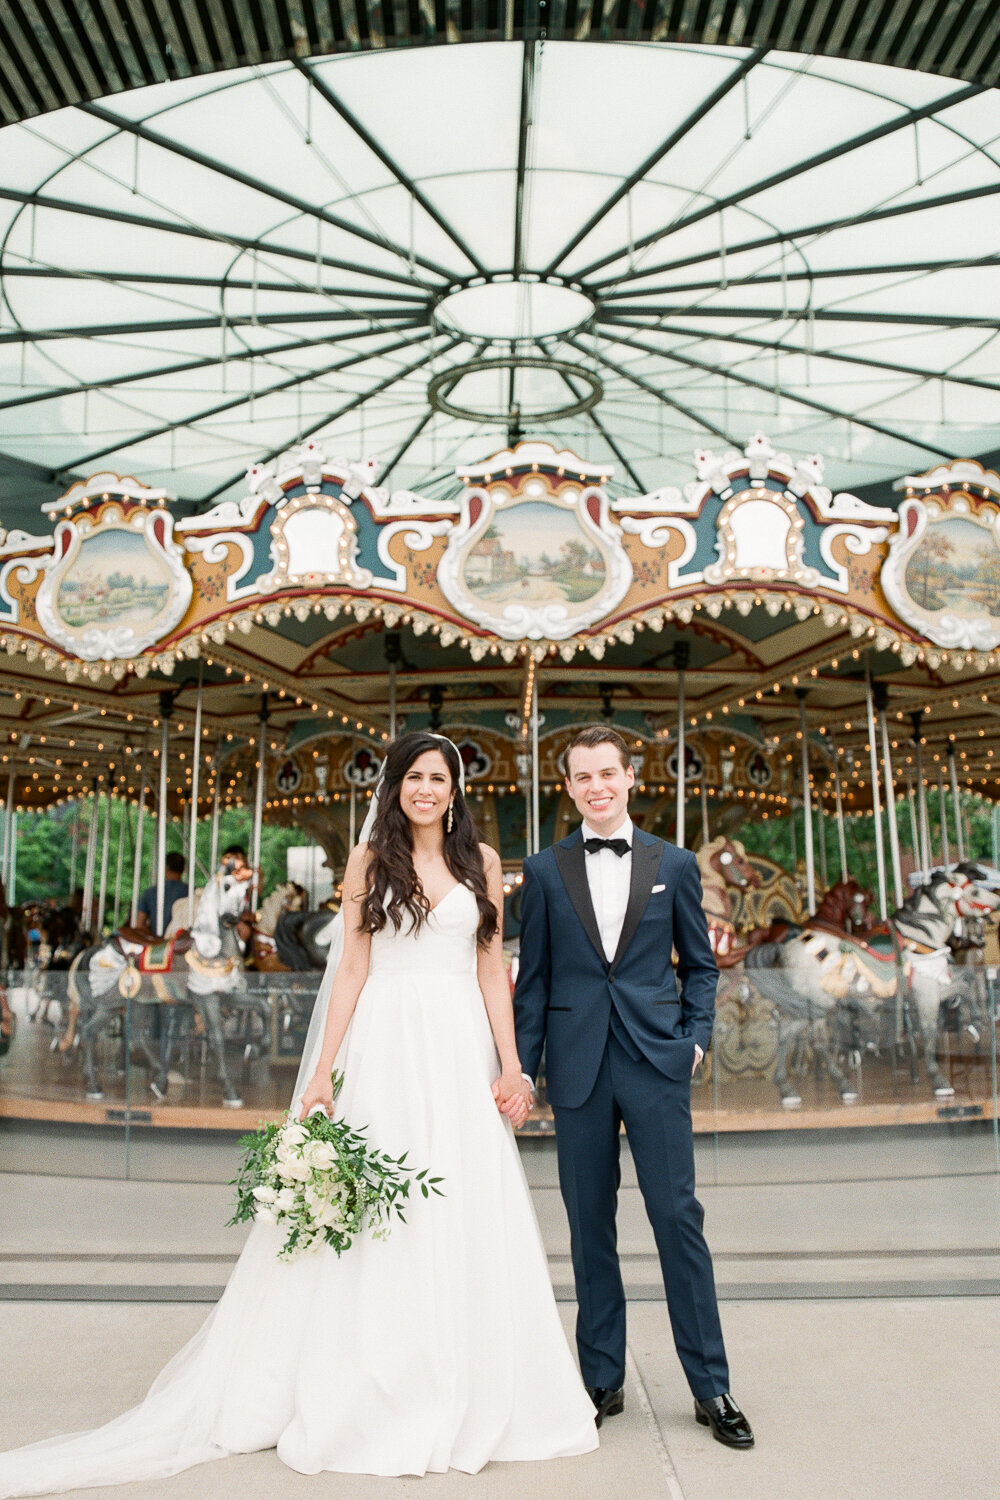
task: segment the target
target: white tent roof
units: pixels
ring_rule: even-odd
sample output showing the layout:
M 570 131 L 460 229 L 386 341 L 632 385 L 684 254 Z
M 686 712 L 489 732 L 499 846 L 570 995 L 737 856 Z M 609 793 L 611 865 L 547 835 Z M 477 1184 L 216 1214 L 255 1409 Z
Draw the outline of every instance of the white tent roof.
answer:
M 249 464 L 317 432 L 328 452 L 378 454 L 391 484 L 435 492 L 457 467 L 507 444 L 512 403 L 525 430 L 614 466 L 620 487 L 650 489 L 690 478 L 693 448 L 742 444 L 759 427 L 789 451 L 824 453 L 829 483 L 846 489 L 1000 445 L 999 258 L 1000 102 L 995 91 L 878 65 L 730 48 L 549 43 L 475 45 L 287 62 L 147 87 L 0 130 L 0 451 L 68 474 L 113 469 L 201 502 L 238 487 Z M 427 402 L 429 381 L 481 357 L 494 364 L 439 387 L 450 405 L 481 414 L 477 420 L 442 414 Z M 533 428 L 531 415 L 603 391 L 593 410 Z M 510 373 L 511 355 L 536 361 Z

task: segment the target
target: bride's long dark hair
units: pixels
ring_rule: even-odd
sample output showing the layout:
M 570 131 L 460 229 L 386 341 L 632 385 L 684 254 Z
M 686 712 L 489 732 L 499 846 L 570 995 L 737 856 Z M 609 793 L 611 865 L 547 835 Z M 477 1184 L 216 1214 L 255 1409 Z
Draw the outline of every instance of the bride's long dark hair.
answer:
M 412 920 L 414 931 L 419 930 L 432 908 L 414 869 L 411 824 L 400 804 L 400 791 L 404 777 L 416 759 L 432 750 L 441 754 L 449 770 L 454 796 L 452 826 L 450 833 L 445 822 L 443 853 L 446 865 L 457 881 L 473 890 L 480 913 L 477 942 L 485 948 L 498 931 L 498 914 L 488 894 L 484 864 L 477 831 L 462 790 L 462 768 L 454 745 L 430 733 L 419 731 L 405 734 L 388 748 L 379 791 L 378 809 L 369 839 L 370 856 L 366 876 L 366 893 L 360 906 L 361 929 L 373 934 L 383 930 L 388 923 L 398 932 L 407 914 Z

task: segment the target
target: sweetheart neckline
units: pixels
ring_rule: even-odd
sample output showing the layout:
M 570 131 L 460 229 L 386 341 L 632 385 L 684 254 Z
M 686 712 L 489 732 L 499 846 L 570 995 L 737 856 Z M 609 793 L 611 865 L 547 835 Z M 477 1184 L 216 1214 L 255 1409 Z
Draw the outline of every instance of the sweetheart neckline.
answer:
M 457 882 L 434 906 L 429 908 L 428 915 L 434 915 L 449 898 L 454 892 L 460 889 L 469 889 L 461 882 Z

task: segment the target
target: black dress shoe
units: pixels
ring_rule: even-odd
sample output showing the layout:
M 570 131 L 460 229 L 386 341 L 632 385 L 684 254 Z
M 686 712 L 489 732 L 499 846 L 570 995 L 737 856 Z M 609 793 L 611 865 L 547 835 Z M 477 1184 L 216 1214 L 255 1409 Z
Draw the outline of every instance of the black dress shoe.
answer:
M 604 1417 L 622 1413 L 624 1407 L 624 1395 L 623 1388 L 613 1389 L 588 1387 L 586 1389 L 596 1408 L 595 1425 L 599 1428 Z
M 701 1425 L 709 1425 L 716 1440 L 733 1448 L 746 1449 L 754 1446 L 754 1437 L 751 1426 L 735 1401 L 728 1392 L 719 1397 L 694 1401 L 695 1418 Z

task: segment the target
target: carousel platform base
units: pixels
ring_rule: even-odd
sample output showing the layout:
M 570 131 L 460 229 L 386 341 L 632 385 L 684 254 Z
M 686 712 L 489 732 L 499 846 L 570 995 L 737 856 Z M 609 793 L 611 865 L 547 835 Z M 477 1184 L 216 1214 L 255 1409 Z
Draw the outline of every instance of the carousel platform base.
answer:
M 964 1121 L 990 1121 L 997 1118 L 997 1105 L 991 1100 L 957 1096 L 945 1101 L 934 1099 L 886 1100 L 850 1105 L 833 1104 L 789 1110 L 755 1107 L 749 1097 L 745 1106 L 717 1109 L 691 1104 L 695 1135 L 857 1129 L 937 1124 L 948 1125 Z M 284 1116 L 284 1107 L 246 1097 L 241 1109 L 228 1108 L 219 1103 L 133 1103 L 110 1097 L 96 1103 L 77 1098 L 25 1095 L 10 1090 L 0 1094 L 0 1119 L 55 1122 L 97 1126 L 140 1126 L 173 1130 L 243 1132 L 263 1123 L 279 1122 Z M 551 1108 L 544 1106 L 534 1110 L 520 1134 L 524 1136 L 553 1136 L 555 1128 Z

